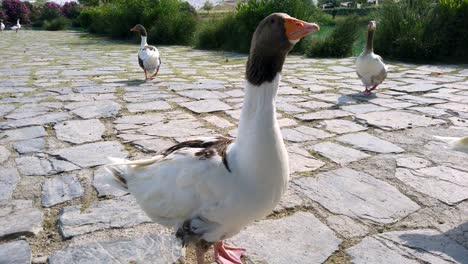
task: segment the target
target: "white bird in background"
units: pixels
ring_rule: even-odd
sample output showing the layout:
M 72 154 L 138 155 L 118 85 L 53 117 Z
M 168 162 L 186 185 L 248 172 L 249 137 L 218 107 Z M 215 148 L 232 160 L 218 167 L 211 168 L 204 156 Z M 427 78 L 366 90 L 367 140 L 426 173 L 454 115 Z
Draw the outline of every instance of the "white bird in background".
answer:
M 20 28 L 21 29 L 20 19 L 17 19 L 17 22 L 15 26 L 11 27 L 11 29 L 16 31 L 16 34 Z
M 246 73 L 247 80 L 237 139 L 224 137 L 201 138 L 180 143 L 160 153 L 151 159 L 132 161 L 113 159 L 114 163 L 106 166 L 109 171 L 108 182 L 112 185 L 128 190 L 135 198 L 144 211 L 156 222 L 175 228 L 177 237 L 181 239 L 184 246 L 189 244 L 196 245 L 198 264 L 204 263 L 204 254 L 214 244 L 215 258 L 219 264 L 239 264 L 245 249 L 223 245 L 223 240 L 234 236 L 244 227 L 272 212 L 287 189 L 289 174 L 288 157 L 276 116 L 275 100 L 278 91 L 282 68 L 287 54 L 301 38 L 319 30 L 318 25 L 301 21 L 283 13 L 275 13 L 263 19 L 253 35 Z
M 0 20 L 0 30 L 2 33 L 5 28 L 5 23 L 4 25 L 3 20 Z
M 433 137 L 442 141 L 446 142 L 451 149 L 462 152 L 467 153 L 468 153 L 468 136 L 462 137 L 447 137 L 437 136 L 433 136 Z
M 145 28 L 140 24 L 135 25 L 130 31 L 137 32 L 140 34 L 141 40 L 141 45 L 138 54 L 138 61 L 140 66 L 144 71 L 146 80 L 151 80 L 158 74 L 161 63 L 160 54 L 158 50 L 155 46 L 149 45 L 147 43 L 147 32 Z M 147 75 L 148 73 L 151 74 L 149 77 Z
M 378 55 L 373 52 L 373 42 L 374 34 L 376 30 L 376 21 L 370 21 L 368 27 L 368 33 L 367 44 L 364 50 L 358 57 L 356 60 L 356 71 L 358 76 L 361 80 L 365 87 L 364 95 L 371 95 L 373 90 L 380 84 L 384 81 L 387 76 L 388 67 L 384 63 L 382 58 Z

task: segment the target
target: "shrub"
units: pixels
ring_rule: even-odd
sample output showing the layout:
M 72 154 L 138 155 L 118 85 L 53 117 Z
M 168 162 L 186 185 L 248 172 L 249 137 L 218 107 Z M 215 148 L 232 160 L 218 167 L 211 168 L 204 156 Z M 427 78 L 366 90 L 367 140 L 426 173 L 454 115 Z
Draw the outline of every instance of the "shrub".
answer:
M 442 0 L 435 3 L 429 0 L 403 0 L 398 3 L 385 5 L 378 13 L 379 18 L 375 42 L 376 52 L 388 57 L 403 60 L 419 61 L 440 60 L 459 61 L 468 62 L 468 52 L 466 48 L 468 45 L 468 1 L 464 0 Z
M 80 23 L 92 33 L 97 33 L 108 36 L 112 38 L 129 38 L 135 35 L 129 31 L 130 28 L 139 23 L 145 26 L 149 34 L 149 42 L 157 44 L 188 44 L 191 40 L 194 31 L 196 27 L 196 12 L 186 3 L 179 0 L 162 0 L 158 1 L 146 0 L 133 0 L 129 1 L 121 0 L 117 0 L 98 7 L 90 8 L 83 10 L 79 16 Z
M 60 5 L 54 2 L 46 2 L 43 6 L 41 14 L 41 20 L 44 20 L 51 21 L 61 16 L 61 9 Z
M 323 39 L 315 38 L 312 41 L 306 52 L 307 57 L 344 57 L 351 56 L 352 52 L 353 44 L 356 39 L 360 24 L 358 16 L 354 15 L 353 16 L 349 16 L 342 20 L 337 21 L 336 27 L 331 34 Z
M 73 1 L 71 2 L 67 2 L 62 6 L 61 11 L 62 15 L 70 19 L 76 19 L 79 15 L 81 11 L 81 7 L 80 6 L 77 2 L 73 2 Z
M 58 17 L 49 22 L 50 21 L 44 21 L 44 28 L 47 30 L 51 31 L 55 31 L 62 30 L 69 26 L 70 21 L 67 19 L 63 17 Z
M 22 2 L 19 0 L 3 0 L 2 5 L 2 7 L 9 22 L 16 25 L 17 19 L 21 19 L 20 23 L 23 24 L 29 24 L 30 22 L 29 15 L 30 11 L 26 5 L 26 4 Z
M 251 37 L 259 22 L 264 18 L 272 13 L 279 12 L 283 12 L 299 19 L 308 21 L 312 20 L 317 21 L 317 18 L 324 15 L 321 10 L 316 9 L 311 0 L 251 0 L 239 3 L 235 13 L 231 14 L 220 20 L 213 20 L 201 26 L 197 35 L 195 46 L 199 48 L 210 49 L 220 49 L 244 52 L 249 52 Z
M 7 21 L 9 20 L 7 14 L 6 16 L 6 12 L 4 10 L 0 9 L 0 19 L 5 20 L 3 21 Z
M 378 9 L 377 8 L 372 6 L 371 7 L 357 8 L 341 8 L 325 9 L 324 12 L 331 15 L 335 12 L 336 12 L 335 15 L 338 16 L 356 15 L 360 16 L 364 16 L 368 15 L 372 12 L 373 12 Z

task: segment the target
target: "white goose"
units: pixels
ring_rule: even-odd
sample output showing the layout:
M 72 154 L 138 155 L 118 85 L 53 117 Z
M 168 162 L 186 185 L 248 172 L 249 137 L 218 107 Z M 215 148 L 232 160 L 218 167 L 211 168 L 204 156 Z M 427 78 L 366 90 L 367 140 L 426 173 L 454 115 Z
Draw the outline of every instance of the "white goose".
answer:
M 4 25 L 3 20 L 0 20 L 0 31 L 3 32 L 5 28 L 5 23 Z
M 11 29 L 16 31 L 16 34 L 21 28 L 20 19 L 17 19 L 17 21 L 16 25 L 11 27 Z
M 183 142 L 163 151 L 158 155 L 148 160 L 130 161 L 113 159 L 114 163 L 106 166 L 110 172 L 108 179 L 112 185 L 129 190 L 142 208 L 154 221 L 176 229 L 176 236 L 182 239 L 184 245 L 191 244 L 196 246 L 198 264 L 204 263 L 205 252 L 214 244 L 216 262 L 223 264 L 241 263 L 241 257 L 245 250 L 224 245 L 223 240 L 235 235 L 245 226 L 268 215 L 278 203 L 287 188 L 289 176 L 288 157 L 276 117 L 275 101 L 279 85 L 283 64 L 288 53 L 301 38 L 320 29 L 318 25 L 298 20 L 283 13 L 275 13 L 262 20 L 253 35 L 246 73 L 247 81 L 237 139 L 222 137 L 204 138 Z
M 368 33 L 367 44 L 364 50 L 358 57 L 356 61 L 356 71 L 358 76 L 361 80 L 365 87 L 364 95 L 371 95 L 373 90 L 380 84 L 384 81 L 387 76 L 387 72 L 388 68 L 384 63 L 382 58 L 378 55 L 373 52 L 373 41 L 374 35 L 376 28 L 376 21 L 370 21 L 368 27 Z
M 447 143 L 450 148 L 457 151 L 464 152 L 468 154 L 468 136 L 462 137 L 450 137 L 434 136 L 434 138 L 438 139 Z
M 138 32 L 141 37 L 141 45 L 138 54 L 138 60 L 140 67 L 144 70 L 145 76 L 145 80 L 151 80 L 158 74 L 161 63 L 160 55 L 158 50 L 155 46 L 147 45 L 147 32 L 145 28 L 140 24 L 138 24 L 132 28 L 131 31 Z M 148 78 L 147 74 L 151 74 Z

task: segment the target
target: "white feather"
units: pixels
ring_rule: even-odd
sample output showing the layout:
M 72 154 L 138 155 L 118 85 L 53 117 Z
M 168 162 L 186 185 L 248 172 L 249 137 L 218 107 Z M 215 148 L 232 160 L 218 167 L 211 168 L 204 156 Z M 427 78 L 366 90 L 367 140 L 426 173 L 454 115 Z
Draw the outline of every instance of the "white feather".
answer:
M 388 72 L 388 67 L 384 63 L 381 57 L 377 55 L 372 52 L 368 52 L 364 51 L 359 56 L 356 61 L 356 70 L 363 84 L 367 87 L 373 86 L 381 83 L 384 80 L 375 77 L 379 76 L 383 71 Z
M 448 137 L 436 136 L 432 136 L 435 138 L 444 142 L 446 142 L 449 147 L 454 150 L 463 152 L 468 153 L 468 136 L 464 137 Z

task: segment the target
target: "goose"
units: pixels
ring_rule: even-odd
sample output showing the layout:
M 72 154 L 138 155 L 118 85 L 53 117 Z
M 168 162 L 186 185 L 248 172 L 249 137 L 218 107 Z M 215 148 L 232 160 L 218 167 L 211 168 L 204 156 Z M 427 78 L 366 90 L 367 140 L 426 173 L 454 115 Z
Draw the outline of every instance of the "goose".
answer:
M 17 22 L 15 26 L 11 27 L 11 29 L 16 31 L 16 34 L 21 28 L 20 19 L 17 19 Z
M 262 20 L 253 34 L 250 51 L 246 67 L 246 86 L 237 139 L 222 136 L 194 139 L 180 143 L 160 152 L 152 158 L 133 161 L 111 158 L 112 163 L 104 166 L 108 171 L 107 180 L 109 184 L 128 191 L 135 197 L 137 202 L 152 220 L 176 230 L 176 237 L 181 238 L 183 246 L 194 245 L 198 264 L 204 263 L 205 252 L 214 245 L 215 259 L 219 264 L 239 264 L 246 249 L 224 245 L 223 240 L 232 237 L 249 224 L 268 215 L 276 206 L 287 189 L 289 175 L 288 156 L 276 116 L 275 100 L 278 91 L 282 68 L 287 54 L 298 41 L 305 36 L 319 30 L 318 24 L 304 22 L 283 13 L 273 13 Z
M 5 28 L 5 23 L 4 25 L 3 20 L 0 20 L 0 30 L 2 33 Z
M 374 35 L 376 28 L 376 21 L 370 21 L 368 25 L 368 33 L 367 44 L 364 50 L 358 57 L 356 61 L 356 71 L 358 76 L 361 80 L 365 87 L 364 95 L 371 95 L 373 90 L 380 84 L 384 81 L 387 76 L 387 72 L 388 68 L 384 63 L 382 58 L 378 55 L 373 52 L 373 41 Z
M 447 137 L 437 136 L 433 136 L 433 137 L 442 141 L 448 144 L 449 147 L 454 150 L 466 153 L 468 154 L 468 136 L 462 137 Z
M 147 32 L 144 26 L 138 24 L 129 30 L 131 31 L 137 32 L 141 35 L 141 43 L 140 48 L 138 54 L 138 60 L 140 67 L 144 70 L 145 76 L 145 80 L 151 80 L 158 74 L 161 63 L 160 55 L 158 50 L 155 46 L 147 45 Z M 151 74 L 148 78 L 147 74 Z

